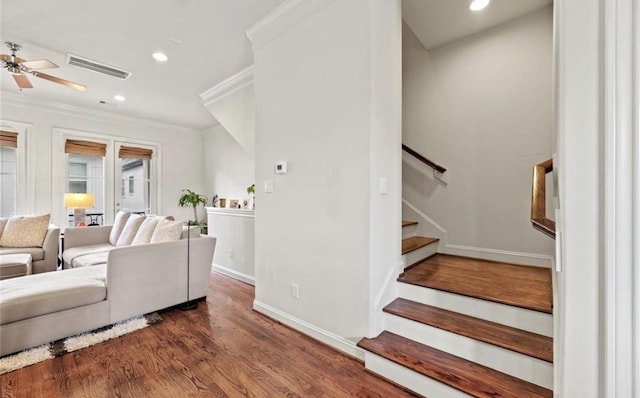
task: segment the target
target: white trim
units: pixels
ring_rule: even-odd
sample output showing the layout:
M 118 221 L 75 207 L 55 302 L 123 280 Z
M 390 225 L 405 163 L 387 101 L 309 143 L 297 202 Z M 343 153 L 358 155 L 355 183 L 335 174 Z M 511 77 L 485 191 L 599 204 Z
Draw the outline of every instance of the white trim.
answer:
M 633 379 L 634 371 L 633 355 L 636 350 L 633 326 L 634 305 L 633 278 L 633 207 L 633 128 L 635 103 L 634 99 L 633 52 L 633 9 L 632 0 L 605 1 L 602 9 L 604 17 L 603 55 L 604 78 L 603 86 L 604 102 L 604 285 L 605 290 L 604 305 L 604 388 L 606 397 L 634 396 L 633 392 L 636 388 L 636 383 Z
M 356 346 L 354 342 L 302 320 L 292 316 L 270 306 L 260 302 L 254 299 L 253 308 L 254 310 L 280 322 L 302 333 L 334 348 L 360 360 L 364 360 L 364 350 Z
M 201 129 L 188 126 L 179 125 L 166 122 L 161 122 L 143 118 L 128 116 L 112 112 L 98 110 L 31 97 L 24 96 L 14 93 L 3 93 L 0 99 L 0 104 L 4 103 L 9 105 L 31 110 L 35 109 L 59 115 L 105 123 L 110 124 L 116 123 L 158 129 L 165 131 L 172 131 L 176 130 L 180 132 L 201 134 Z M 212 121 L 212 126 L 216 124 Z
M 254 52 L 261 47 L 329 4 L 335 0 L 287 0 L 247 30 L 246 34 L 248 38 L 252 43 Z
M 254 286 L 255 286 L 255 279 L 254 277 L 237 271 L 217 264 L 213 263 L 212 268 L 213 271 L 227 276 L 248 284 Z
M 632 24 L 633 28 L 632 45 L 633 57 L 632 61 L 633 65 L 633 113 L 632 134 L 635 138 L 632 151 L 632 193 L 633 213 L 632 235 L 637 243 L 640 238 L 640 105 L 640 14 L 640 4 L 638 0 L 633 1 L 633 19 Z M 632 331 L 635 336 L 640 336 L 640 295 L 640 261 L 640 245 L 634 244 L 632 253 L 633 285 L 632 290 L 633 294 L 632 301 L 634 303 Z M 634 383 L 632 395 L 636 397 L 640 395 L 640 354 L 640 341 L 635 337 L 632 352 L 632 362 L 634 366 L 632 375 Z
M 18 139 L 16 157 L 16 201 L 14 210 L 16 215 L 25 214 L 32 214 L 36 212 L 35 199 L 35 159 L 32 131 L 33 124 L 4 119 L 0 119 L 0 123 L 14 129 L 18 134 Z
M 205 106 L 209 106 L 231 94 L 249 85 L 252 85 L 254 80 L 254 66 L 252 65 L 237 73 L 204 92 L 199 95 Z
M 371 335 L 367 337 L 374 337 L 381 333 L 384 329 L 384 314 L 382 310 L 386 305 L 394 300 L 399 296 L 399 292 L 397 278 L 400 273 L 403 269 L 404 264 L 401 260 L 391 266 L 390 266 L 384 278 L 383 282 L 374 299 L 372 307 L 371 306 L 372 313 L 370 329 Z
M 209 207 L 205 207 L 207 215 L 216 215 L 229 216 L 240 217 L 255 218 L 255 211 L 250 209 L 241 209 L 227 208 Z
M 498 249 L 484 248 L 451 244 L 447 244 L 440 248 L 439 252 L 446 254 L 457 255 L 501 262 L 550 268 L 552 263 L 552 256 L 533 253 L 510 251 Z

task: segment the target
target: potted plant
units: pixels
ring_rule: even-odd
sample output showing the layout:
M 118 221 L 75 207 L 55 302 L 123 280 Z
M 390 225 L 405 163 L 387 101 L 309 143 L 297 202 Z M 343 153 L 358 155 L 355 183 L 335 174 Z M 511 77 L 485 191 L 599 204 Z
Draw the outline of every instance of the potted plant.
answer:
M 255 211 L 255 183 L 247 187 L 247 192 L 250 196 L 252 200 L 252 207 Z
M 189 220 L 189 225 L 201 225 L 198 221 L 197 212 L 197 208 L 200 204 L 205 205 L 207 204 L 207 197 L 203 195 L 194 192 L 188 189 L 182 189 L 183 194 L 180 196 L 178 205 L 181 207 L 186 207 L 191 206 L 193 209 L 194 220 Z M 206 222 L 204 224 L 205 228 L 206 228 Z

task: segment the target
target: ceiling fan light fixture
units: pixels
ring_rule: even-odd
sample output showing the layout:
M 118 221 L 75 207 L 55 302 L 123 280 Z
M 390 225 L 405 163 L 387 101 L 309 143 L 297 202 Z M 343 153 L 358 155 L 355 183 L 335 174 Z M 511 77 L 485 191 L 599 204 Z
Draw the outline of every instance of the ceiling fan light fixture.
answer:
M 482 10 L 488 6 L 490 2 L 490 0 L 473 0 L 468 8 L 472 11 L 478 11 Z
M 152 54 L 152 56 L 156 61 L 160 62 L 164 62 L 168 61 L 168 56 L 165 54 L 161 52 L 156 52 Z
M 123 102 L 127 99 L 123 95 L 115 95 L 114 98 L 116 101 Z

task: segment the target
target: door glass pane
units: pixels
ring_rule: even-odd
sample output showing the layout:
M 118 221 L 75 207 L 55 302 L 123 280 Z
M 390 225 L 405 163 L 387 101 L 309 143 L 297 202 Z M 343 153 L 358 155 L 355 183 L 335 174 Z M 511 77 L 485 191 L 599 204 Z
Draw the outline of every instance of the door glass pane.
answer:
M 104 194 L 104 187 L 105 183 L 104 178 L 104 157 L 100 156 L 83 155 L 75 154 L 68 154 L 68 175 L 67 182 L 68 192 L 77 193 L 93 193 L 95 197 L 95 202 L 94 207 L 86 209 L 86 224 L 102 224 L 104 216 L 104 205 L 105 201 Z M 69 217 L 69 225 L 73 226 L 73 209 L 67 209 Z
M 120 159 L 121 163 L 121 203 L 122 209 L 133 212 L 146 213 L 150 213 L 150 188 L 151 184 L 150 173 L 150 161 L 141 159 Z

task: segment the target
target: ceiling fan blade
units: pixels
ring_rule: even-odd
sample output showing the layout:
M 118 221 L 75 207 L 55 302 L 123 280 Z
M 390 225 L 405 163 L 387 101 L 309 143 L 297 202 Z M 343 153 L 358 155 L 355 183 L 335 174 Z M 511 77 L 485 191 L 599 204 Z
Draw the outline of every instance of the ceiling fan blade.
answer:
M 47 80 L 64 85 L 71 88 L 81 91 L 86 91 L 86 86 L 81 85 L 77 83 L 63 79 L 36 71 L 30 72 L 35 76 Z
M 26 75 L 15 75 L 14 73 L 13 77 L 20 89 L 30 88 L 34 88 L 33 87 L 31 83 Z
M 58 65 L 48 60 L 44 59 L 40 59 L 36 60 L 21 62 L 21 66 L 31 69 L 41 69 L 58 68 Z
M 11 60 L 11 56 L 9 55 L 4 54 L 0 54 L 0 60 L 7 62 Z

